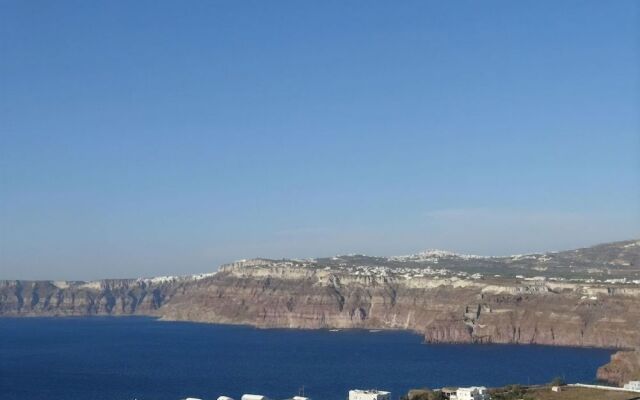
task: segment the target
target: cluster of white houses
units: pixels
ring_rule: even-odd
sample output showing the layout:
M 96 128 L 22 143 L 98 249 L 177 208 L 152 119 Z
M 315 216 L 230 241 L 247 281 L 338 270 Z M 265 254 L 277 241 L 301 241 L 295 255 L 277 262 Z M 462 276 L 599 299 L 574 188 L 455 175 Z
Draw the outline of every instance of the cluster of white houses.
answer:
M 486 387 L 480 386 L 475 387 L 457 388 L 445 388 L 441 389 L 442 392 L 445 398 L 449 400 L 489 400 L 490 398 Z
M 263 395 L 253 394 L 245 394 L 241 396 L 241 400 L 272 400 L 268 397 Z M 310 400 L 308 397 L 300 396 L 294 396 L 288 400 Z M 233 398 L 226 396 L 219 396 L 216 400 L 234 400 Z M 182 400 L 201 400 L 203 399 L 188 397 Z
M 625 384 L 623 388 L 631 391 L 640 392 L 640 381 L 631 381 L 626 384 Z
M 467 387 L 469 388 L 443 389 L 443 393 L 448 400 L 489 400 L 490 398 L 486 387 Z M 391 392 L 373 389 L 367 390 L 356 389 L 349 391 L 348 400 L 391 400 Z M 240 400 L 270 400 L 267 396 L 254 394 L 243 394 Z M 290 400 L 310 400 L 309 398 L 302 396 L 293 396 Z M 226 396 L 221 396 L 216 400 L 235 400 Z M 195 398 L 187 398 L 183 400 L 202 400 Z
M 446 399 L 451 400 L 491 400 L 486 387 L 474 386 L 475 387 L 457 388 L 443 388 L 441 391 Z M 391 400 L 390 395 L 392 394 L 386 391 L 372 390 L 351 390 L 349 393 L 349 400 Z
M 486 387 L 473 386 L 475 387 L 448 389 L 441 389 L 445 397 L 450 400 L 489 400 L 490 398 Z M 351 390 L 349 393 L 349 400 L 390 400 L 391 393 L 386 391 L 372 390 Z

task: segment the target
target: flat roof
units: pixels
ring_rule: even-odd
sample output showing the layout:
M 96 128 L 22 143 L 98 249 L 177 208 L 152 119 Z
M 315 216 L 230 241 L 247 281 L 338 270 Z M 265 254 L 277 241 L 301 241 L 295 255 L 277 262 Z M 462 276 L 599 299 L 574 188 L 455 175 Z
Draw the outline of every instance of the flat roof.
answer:
M 350 390 L 350 392 L 354 392 L 368 394 L 390 394 L 390 392 L 373 389 L 364 389 L 366 390 L 360 389 L 352 389 L 354 390 Z

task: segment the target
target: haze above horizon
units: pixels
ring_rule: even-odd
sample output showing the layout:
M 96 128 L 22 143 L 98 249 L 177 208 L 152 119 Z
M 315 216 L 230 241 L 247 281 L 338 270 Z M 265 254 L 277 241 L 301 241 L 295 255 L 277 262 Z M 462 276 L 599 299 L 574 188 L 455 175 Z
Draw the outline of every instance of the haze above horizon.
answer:
M 156 276 L 202 272 L 243 257 L 302 258 L 352 253 L 395 255 L 436 248 L 471 254 L 499 255 L 560 250 L 640 237 L 640 3 L 634 1 L 438 2 L 205 2 L 140 1 L 136 2 L 9 1 L 0 4 L 0 279 L 93 279 L 108 276 Z

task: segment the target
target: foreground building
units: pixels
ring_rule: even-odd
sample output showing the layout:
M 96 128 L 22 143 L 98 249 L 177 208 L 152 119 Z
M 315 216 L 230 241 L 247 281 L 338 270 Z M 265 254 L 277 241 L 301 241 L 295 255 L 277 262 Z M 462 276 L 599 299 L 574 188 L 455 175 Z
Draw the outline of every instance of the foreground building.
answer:
M 450 395 L 450 400 L 489 400 L 490 398 L 486 387 L 470 387 L 466 388 L 458 388 L 455 395 Z
M 639 391 L 640 393 L 640 381 L 631 381 L 624 385 L 624 389 L 630 390 L 633 391 Z
M 358 389 L 354 390 L 349 390 L 349 400 L 390 400 L 391 393 L 386 391 L 370 390 L 361 390 Z
M 267 396 L 254 394 L 244 394 L 243 396 L 242 394 L 241 400 L 270 400 Z

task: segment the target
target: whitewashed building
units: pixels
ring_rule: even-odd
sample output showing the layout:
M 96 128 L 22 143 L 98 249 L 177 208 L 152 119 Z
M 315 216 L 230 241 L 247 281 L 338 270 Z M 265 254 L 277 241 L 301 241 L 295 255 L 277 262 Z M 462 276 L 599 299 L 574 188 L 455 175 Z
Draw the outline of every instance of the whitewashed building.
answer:
M 490 398 L 486 387 L 469 387 L 467 388 L 458 388 L 456 392 L 455 400 L 489 400 Z
M 241 400 L 270 400 L 267 396 L 252 394 L 244 394 L 243 396 L 242 394 Z
M 390 400 L 391 393 L 386 391 L 372 390 L 361 390 L 358 389 L 354 390 L 349 390 L 349 400 Z
M 624 389 L 635 391 L 639 391 L 640 393 L 640 381 L 631 381 L 624 385 Z

